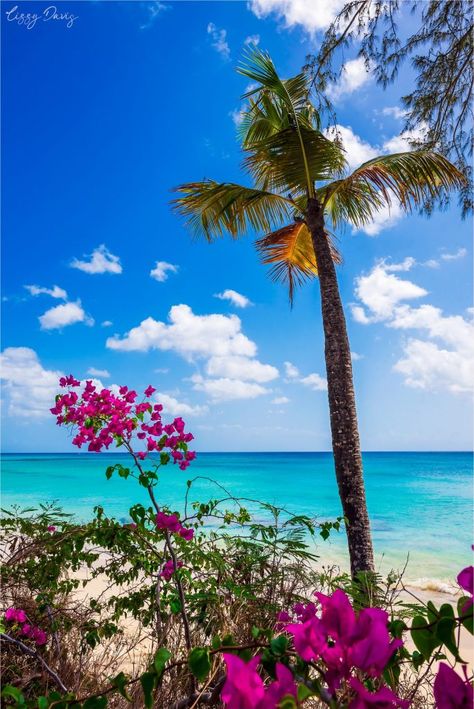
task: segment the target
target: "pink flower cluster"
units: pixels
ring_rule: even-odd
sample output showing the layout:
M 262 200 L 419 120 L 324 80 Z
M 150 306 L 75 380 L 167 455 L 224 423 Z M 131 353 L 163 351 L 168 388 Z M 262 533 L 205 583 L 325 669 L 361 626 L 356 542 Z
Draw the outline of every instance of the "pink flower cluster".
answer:
M 474 702 L 474 693 L 473 688 L 467 677 L 464 679 L 445 663 L 440 663 L 439 670 L 433 687 L 436 704 L 437 709 L 472 709 Z M 466 675 L 466 667 L 464 666 L 464 672 Z
M 156 525 L 159 530 L 167 530 L 178 535 L 187 541 L 193 540 L 194 535 L 194 529 L 184 527 L 180 522 L 178 516 L 175 514 L 168 515 L 161 511 L 156 514 Z
M 58 425 L 68 425 L 77 426 L 78 430 L 72 442 L 77 448 L 87 444 L 89 451 L 100 452 L 104 449 L 108 449 L 113 442 L 119 443 L 126 442 L 130 447 L 133 434 L 146 443 L 146 449 L 136 453 L 137 458 L 143 460 L 153 451 L 161 452 L 167 448 L 174 462 L 179 464 L 180 469 L 185 470 L 196 456 L 195 452 L 187 450 L 187 445 L 193 438 L 193 434 L 185 432 L 185 423 L 181 417 L 176 417 L 172 423 L 163 425 L 161 416 L 162 406 L 145 400 L 136 404 L 137 392 L 122 386 L 117 394 L 108 389 L 98 390 L 91 380 L 87 381 L 82 391 L 78 393 L 72 389 L 81 387 L 81 382 L 71 376 L 61 378 L 59 382 L 61 387 L 71 387 L 68 392 L 58 396 L 54 407 L 49 410 L 56 416 Z M 150 384 L 144 392 L 145 399 L 149 399 L 156 390 Z
M 334 693 L 340 686 L 342 681 L 351 679 L 351 685 L 358 697 L 350 707 L 354 709 L 367 705 L 368 699 L 363 696 L 368 691 L 351 677 L 353 670 L 359 670 L 371 677 L 380 677 L 393 654 L 403 643 L 399 639 L 390 640 L 388 629 L 388 614 L 379 608 L 364 608 L 356 615 L 347 595 L 342 590 L 336 590 L 330 597 L 320 593 L 315 593 L 321 607 L 319 615 L 315 605 L 311 603 L 307 605 L 297 604 L 293 609 L 297 622 L 291 622 L 290 614 L 282 613 L 279 617 L 279 622 L 293 637 L 295 649 L 304 661 L 308 662 L 322 660 L 326 666 L 325 678 L 330 692 Z M 408 703 L 401 700 L 386 687 L 376 693 L 370 693 L 371 701 L 390 699 L 388 706 L 408 707 Z
M 236 655 L 228 654 L 223 654 L 227 669 L 226 681 L 221 692 L 221 698 L 227 709 L 275 709 L 279 705 L 283 698 L 289 695 L 297 698 L 297 689 L 291 671 L 281 663 L 276 663 L 276 680 L 266 686 L 257 671 L 260 661 L 260 657 L 256 656 L 247 663 Z
M 181 561 L 177 561 L 176 568 L 172 559 L 169 559 L 164 565 L 160 575 L 163 578 L 167 581 L 169 581 L 173 575 L 175 571 L 183 566 L 183 564 Z
M 468 566 L 462 570 L 459 574 L 457 578 L 459 585 L 471 595 L 471 598 L 467 601 L 462 610 L 463 613 L 467 613 L 472 606 L 474 602 L 473 598 L 474 590 L 474 566 Z
M 41 629 L 39 627 L 33 626 L 27 622 L 27 616 L 24 610 L 11 607 L 4 614 L 5 621 L 19 624 L 21 627 L 21 634 L 26 637 L 34 641 L 39 646 L 45 645 L 48 638 L 47 634 Z

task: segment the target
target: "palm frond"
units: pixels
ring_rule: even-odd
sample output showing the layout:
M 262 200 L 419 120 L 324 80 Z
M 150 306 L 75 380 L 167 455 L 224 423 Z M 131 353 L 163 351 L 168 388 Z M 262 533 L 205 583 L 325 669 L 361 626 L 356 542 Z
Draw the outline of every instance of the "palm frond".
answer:
M 244 94 L 244 98 L 252 96 L 262 89 L 267 89 L 279 98 L 286 106 L 288 111 L 297 113 L 308 103 L 309 93 L 308 78 L 303 72 L 287 80 L 282 80 L 279 76 L 270 55 L 257 47 L 253 47 L 244 54 L 245 58 L 236 71 L 245 76 L 253 82 L 257 82 L 259 86 L 250 90 Z
M 293 191 L 297 194 L 306 193 L 308 175 L 311 183 L 328 180 L 341 173 L 346 165 L 344 154 L 339 145 L 325 137 L 320 131 L 302 126 L 296 131 L 292 125 L 272 134 L 247 148 L 243 166 L 250 174 L 258 187 L 278 192 Z M 302 144 L 306 160 L 302 160 L 301 149 Z
M 394 198 L 408 213 L 445 191 L 465 185 L 465 179 L 461 172 L 442 155 L 429 151 L 413 151 L 397 154 L 377 157 L 363 164 L 345 179 L 335 181 L 319 191 L 320 198 L 336 226 L 342 218 L 358 226 L 366 224 L 372 220 L 376 212 L 384 205 L 390 206 Z
M 210 180 L 199 182 L 185 183 L 174 189 L 180 195 L 172 201 L 173 209 L 185 218 L 186 225 L 197 236 L 203 236 L 209 241 L 228 233 L 234 238 L 243 235 L 250 228 L 261 233 L 268 231 L 290 218 L 295 207 L 291 201 L 280 195 L 267 191 L 249 188 L 233 183 L 220 183 Z
M 307 280 L 318 275 L 317 262 L 309 229 L 304 221 L 297 221 L 264 236 L 256 241 L 256 247 L 263 264 L 272 265 L 269 274 L 273 281 L 284 283 L 288 288 L 290 304 L 293 304 L 295 288 L 302 285 Z M 327 235 L 329 240 L 334 261 L 340 263 L 340 256 L 331 238 Z

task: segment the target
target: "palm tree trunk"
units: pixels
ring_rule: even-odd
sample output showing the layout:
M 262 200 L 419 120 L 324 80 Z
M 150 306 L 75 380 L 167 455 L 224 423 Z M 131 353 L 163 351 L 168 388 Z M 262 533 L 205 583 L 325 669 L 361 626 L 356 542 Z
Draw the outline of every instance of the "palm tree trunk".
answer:
M 321 296 L 322 315 L 325 338 L 325 354 L 332 440 L 336 477 L 344 514 L 347 519 L 347 534 L 352 576 L 354 577 L 360 572 L 374 571 L 373 552 L 369 520 L 366 502 L 351 362 L 350 350 L 344 313 L 338 287 L 337 278 L 329 244 L 325 233 L 323 209 L 316 198 L 309 198 L 306 219 L 311 233 L 316 256 Z

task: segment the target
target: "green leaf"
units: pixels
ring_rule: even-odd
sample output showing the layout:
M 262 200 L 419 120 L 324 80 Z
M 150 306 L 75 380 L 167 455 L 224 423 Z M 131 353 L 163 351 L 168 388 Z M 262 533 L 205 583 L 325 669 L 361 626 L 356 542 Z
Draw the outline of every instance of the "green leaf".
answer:
M 288 638 L 283 635 L 279 635 L 271 640 L 270 646 L 273 654 L 278 655 L 282 655 L 285 653 L 288 646 Z
M 160 648 L 156 653 L 154 659 L 154 667 L 157 675 L 157 679 L 161 678 L 165 668 L 166 662 L 171 658 L 171 653 L 165 648 Z
M 83 709 L 103 709 L 107 707 L 108 701 L 104 695 L 100 697 L 92 697 L 86 700 L 82 705 Z
M 301 685 L 298 685 L 297 694 L 297 698 L 300 703 L 311 696 L 314 696 L 314 692 L 307 687 L 307 686 L 303 684 L 299 684 Z
M 458 600 L 457 608 L 458 612 L 458 616 L 462 619 L 461 624 L 472 634 L 474 634 L 474 628 L 473 615 L 474 605 L 471 604 L 468 608 L 465 608 L 468 602 L 472 599 L 468 596 L 464 596 Z
M 253 625 L 251 632 L 252 637 L 253 639 L 257 639 L 258 638 L 260 634 L 260 630 L 258 627 L 254 626 Z
M 416 651 L 414 651 L 411 657 L 412 663 L 415 670 L 418 670 L 425 660 L 423 656 L 420 652 Z
M 209 674 L 211 667 L 210 655 L 209 654 L 209 649 L 204 647 L 195 647 L 189 655 L 188 664 L 190 669 L 193 674 L 199 681 L 203 681 Z
M 113 678 L 110 678 L 110 683 L 111 681 L 112 686 L 116 687 L 121 696 L 123 696 L 127 701 L 131 702 L 132 700 L 128 694 L 126 690 L 126 686 L 128 679 L 126 675 L 122 672 L 121 672 Z
M 11 685 L 6 685 L 2 690 L 1 697 L 9 697 L 15 700 L 17 706 L 25 706 L 25 700 L 23 695 L 21 691 L 17 688 Z
M 48 709 L 49 705 L 49 702 L 46 696 L 39 696 L 37 700 L 37 705 L 38 709 Z
M 436 627 L 436 637 L 447 647 L 457 660 L 461 661 L 456 643 L 455 634 L 456 622 L 454 618 L 446 617 L 442 617 Z
M 286 695 L 279 703 L 278 705 L 279 709 L 297 709 L 297 704 L 295 698 L 291 695 Z
M 153 705 L 153 691 L 155 684 L 155 674 L 151 672 L 145 672 L 140 678 L 140 682 L 143 690 L 144 698 L 144 704 L 147 709 L 152 709 Z
M 427 628 L 428 624 L 426 620 L 423 616 L 415 616 L 412 624 L 411 635 L 416 647 L 427 661 L 430 657 L 433 651 L 441 642 L 435 635 L 434 631 L 430 628 Z

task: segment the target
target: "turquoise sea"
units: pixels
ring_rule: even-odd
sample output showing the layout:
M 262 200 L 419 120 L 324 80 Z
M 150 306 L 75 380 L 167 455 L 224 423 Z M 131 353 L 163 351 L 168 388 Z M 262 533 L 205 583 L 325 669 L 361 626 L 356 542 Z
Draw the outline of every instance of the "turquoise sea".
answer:
M 473 453 L 373 453 L 363 454 L 368 501 L 378 568 L 383 572 L 402 567 L 408 557 L 406 579 L 413 583 L 442 588 L 443 583 L 452 582 L 461 568 L 470 562 L 470 546 L 472 542 Z M 160 479 L 158 498 L 176 510 L 182 509 L 187 480 L 197 476 L 212 478 L 234 495 L 262 500 L 286 507 L 291 512 L 315 516 L 322 521 L 334 519 L 341 513 L 333 469 L 332 456 L 328 453 L 201 453 L 185 473 L 171 465 L 164 469 Z M 79 520 L 89 519 L 94 505 L 103 504 L 107 513 L 125 522 L 129 506 L 138 499 L 145 499 L 146 493 L 131 479 L 105 478 L 105 467 L 119 461 L 126 464 L 126 455 L 73 454 L 6 454 L 2 456 L 2 507 L 18 504 L 25 507 L 54 500 Z M 345 535 L 334 534 L 326 543 L 319 539 L 317 549 L 322 565 L 337 561 L 345 564 Z M 222 496 L 222 492 L 208 480 L 202 479 L 193 484 L 190 500 L 202 500 Z

